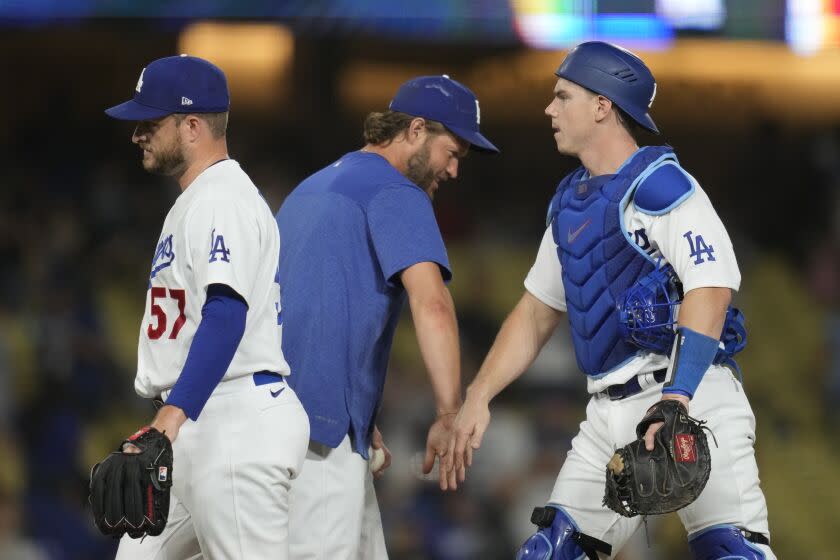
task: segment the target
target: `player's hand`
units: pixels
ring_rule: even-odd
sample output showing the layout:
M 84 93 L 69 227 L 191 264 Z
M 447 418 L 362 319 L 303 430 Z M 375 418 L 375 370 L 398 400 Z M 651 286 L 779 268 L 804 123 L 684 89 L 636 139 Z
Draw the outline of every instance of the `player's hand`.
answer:
M 125 443 L 122 448 L 122 452 L 126 454 L 139 454 L 141 451 L 138 447 L 133 444 L 129 443 Z
M 454 424 L 455 412 L 439 415 L 430 428 L 427 439 L 425 456 L 423 464 L 423 474 L 429 474 L 434 466 L 436 457 L 439 458 L 439 484 L 442 491 L 457 489 L 456 473 L 453 467 L 452 455 L 449 451 L 449 444 L 453 433 L 452 429 Z
M 374 429 L 371 441 L 371 446 L 375 449 L 381 449 L 384 453 L 384 461 L 381 467 L 372 473 L 375 478 L 380 478 L 384 473 L 386 469 L 390 466 L 392 459 L 391 453 L 385 444 L 382 436 L 376 425 Z
M 473 451 L 480 447 L 485 432 L 490 422 L 491 416 L 489 410 L 489 403 L 486 399 L 468 394 L 466 399 L 455 419 L 453 436 L 450 441 L 450 448 L 454 463 L 454 468 L 459 474 L 460 481 L 464 480 L 466 466 L 472 466 Z
M 658 422 L 650 425 L 644 437 L 646 451 L 652 451 L 654 448 L 654 439 L 656 432 L 665 424 L 662 422 Z M 661 400 L 679 400 L 688 412 L 689 400 L 686 396 L 678 394 L 663 394 Z
M 186 415 L 181 408 L 174 406 L 164 406 L 158 412 L 150 427 L 154 428 L 166 436 L 172 443 L 177 435 L 180 427 L 186 419 Z M 141 449 L 127 440 L 122 446 L 121 451 L 126 454 L 137 454 L 141 453 Z

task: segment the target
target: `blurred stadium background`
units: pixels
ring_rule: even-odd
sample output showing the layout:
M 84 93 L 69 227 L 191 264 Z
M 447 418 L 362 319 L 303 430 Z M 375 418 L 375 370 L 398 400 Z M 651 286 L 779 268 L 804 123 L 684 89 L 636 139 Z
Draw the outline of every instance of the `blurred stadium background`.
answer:
M 644 142 L 669 142 L 711 196 L 735 243 L 744 280 L 736 302 L 747 314 L 750 342 L 740 361 L 758 421 L 757 457 L 769 507 L 774 548 L 780 558 L 835 559 L 840 523 L 837 475 L 840 378 L 840 2 L 824 0 L 322 0 L 318 1 L 240 0 L 0 0 L 0 446 L 0 560 L 93 560 L 113 557 L 114 543 L 96 535 L 85 503 L 89 466 L 150 417 L 151 407 L 132 393 L 137 333 L 155 239 L 177 188 L 142 172 L 129 125 L 107 120 L 101 110 L 130 95 L 142 67 L 155 58 L 183 52 L 208 58 L 227 71 L 233 94 L 230 151 L 262 189 L 274 210 L 299 180 L 361 144 L 361 122 L 367 111 L 384 109 L 399 83 L 417 74 L 446 73 L 474 88 L 481 101 L 482 127 L 504 152 L 499 157 L 470 157 L 462 164 L 461 177 L 438 192 L 436 208 L 455 272 L 452 287 L 460 321 L 465 385 L 471 380 L 505 314 L 517 300 L 543 230 L 546 205 L 558 180 L 577 163 L 556 153 L 543 109 L 550 99 L 554 71 L 569 46 L 593 38 L 617 42 L 640 52 L 659 80 L 653 115 L 665 135 Z M 398 331 L 379 425 L 395 461 L 377 487 L 392 559 L 508 559 L 530 532 L 529 509 L 544 502 L 584 413 L 585 384 L 576 367 L 566 332 L 558 332 L 531 371 L 494 402 L 491 427 L 463 489 L 447 496 L 416 476 L 416 454 L 420 453 L 433 406 L 409 320 Z M 623 560 L 688 558 L 683 531 L 675 515 L 649 520 L 650 549 L 642 532 L 622 555 Z

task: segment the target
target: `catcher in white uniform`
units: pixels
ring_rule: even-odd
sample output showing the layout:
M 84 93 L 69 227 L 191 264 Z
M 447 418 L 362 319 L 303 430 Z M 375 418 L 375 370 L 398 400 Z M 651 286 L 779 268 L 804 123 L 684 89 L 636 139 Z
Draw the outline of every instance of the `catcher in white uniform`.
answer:
M 142 149 L 145 170 L 175 178 L 182 191 L 165 220 L 151 266 L 144 318 L 141 324 L 135 390 L 143 397 L 163 401 L 151 426 L 171 439 L 174 459 L 168 522 L 160 535 L 137 540 L 123 536 L 117 556 L 120 560 L 210 558 L 284 559 L 288 557 L 288 489 L 301 468 L 308 444 L 309 421 L 293 390 L 284 383 L 290 371 L 281 351 L 280 289 L 276 281 L 280 240 L 274 217 L 258 190 L 237 162 L 228 158 L 225 135 L 229 104 L 227 81 L 221 70 L 205 60 L 184 55 L 156 60 L 143 70 L 133 99 L 105 111 L 113 118 L 138 122 L 131 140 Z
M 678 399 L 696 419 L 706 420 L 719 445 L 711 445 L 711 476 L 698 499 L 679 511 L 694 559 L 772 559 L 766 508 L 754 455 L 755 419 L 738 376 L 733 356 L 746 343 L 742 316 L 729 306 L 732 292 L 740 286 L 740 275 L 728 234 L 698 182 L 683 170 L 669 146 L 638 147 L 632 132 L 639 127 L 659 133 L 648 112 L 656 91 L 655 79 L 643 62 L 629 51 L 603 42 L 587 42 L 571 51 L 558 69 L 554 97 L 544 112 L 550 119 L 559 153 L 578 157 L 583 165 L 561 182 L 550 205 L 547 228 L 535 263 L 525 281 L 525 294 L 505 321 L 456 418 L 455 467 L 470 463 L 490 420 L 489 401 L 530 366 L 566 311 L 570 324 L 578 365 L 586 375 L 590 397 L 585 419 L 561 470 L 546 507 L 534 511 L 538 531 L 519 549 L 519 559 L 568 560 L 607 558 L 618 552 L 642 521 L 639 517 L 623 517 L 603 505 L 606 466 L 615 450 L 636 439 L 635 428 L 650 407 L 661 400 Z M 628 321 L 628 295 L 667 293 L 666 273 L 681 282 L 683 295 L 676 318 L 675 301 L 653 297 L 635 299 L 647 303 L 638 315 L 657 328 L 645 329 Z M 642 432 L 648 451 L 661 424 L 655 423 Z

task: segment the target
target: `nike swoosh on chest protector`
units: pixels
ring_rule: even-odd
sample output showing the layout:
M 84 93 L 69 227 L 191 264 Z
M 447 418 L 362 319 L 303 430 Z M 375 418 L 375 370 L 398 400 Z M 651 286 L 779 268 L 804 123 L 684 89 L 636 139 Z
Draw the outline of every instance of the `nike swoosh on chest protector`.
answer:
M 578 236 L 591 224 L 591 219 L 592 218 L 588 219 L 579 227 L 573 232 L 569 229 L 567 236 L 567 242 L 571 244 L 575 241 Z

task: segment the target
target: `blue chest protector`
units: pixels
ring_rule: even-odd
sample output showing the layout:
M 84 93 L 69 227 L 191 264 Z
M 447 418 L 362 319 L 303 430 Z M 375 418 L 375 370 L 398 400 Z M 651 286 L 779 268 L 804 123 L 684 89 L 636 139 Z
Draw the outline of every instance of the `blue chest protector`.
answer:
M 637 354 L 640 348 L 626 340 L 620 330 L 617 304 L 625 292 L 641 278 L 654 270 L 654 264 L 635 244 L 623 227 L 623 214 L 634 190 L 649 170 L 668 160 L 676 161 L 676 157 L 669 146 L 649 146 L 639 150 L 613 175 L 586 178 L 586 170 L 582 167 L 573 172 L 560 183 L 550 206 L 548 215 L 562 268 L 562 278 L 573 341 L 579 368 L 589 376 L 597 377 L 616 368 Z

